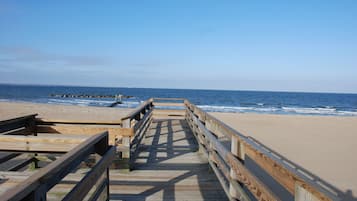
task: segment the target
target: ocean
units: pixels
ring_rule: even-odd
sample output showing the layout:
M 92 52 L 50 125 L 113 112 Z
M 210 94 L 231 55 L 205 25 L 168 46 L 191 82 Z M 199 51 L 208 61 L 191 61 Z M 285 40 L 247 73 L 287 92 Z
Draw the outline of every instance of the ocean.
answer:
M 131 97 L 123 100 L 123 104 L 117 105 L 118 108 L 135 108 L 142 102 L 151 97 L 174 98 L 186 98 L 204 110 L 210 112 L 256 113 L 275 114 L 321 115 L 342 116 L 357 116 L 357 94 L 318 93 L 284 92 L 247 91 L 209 90 L 173 89 L 128 88 L 89 87 L 61 86 L 44 86 L 22 85 L 14 85 L 0 84 L 0 101 L 26 102 L 86 106 L 107 107 L 114 102 L 114 98 L 65 98 L 54 96 L 57 95 L 69 94 L 108 95 L 122 94 Z

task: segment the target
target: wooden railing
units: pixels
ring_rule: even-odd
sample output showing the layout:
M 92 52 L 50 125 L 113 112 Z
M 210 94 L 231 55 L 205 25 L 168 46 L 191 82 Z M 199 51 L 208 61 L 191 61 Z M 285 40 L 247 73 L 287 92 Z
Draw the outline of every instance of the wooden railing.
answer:
M 149 99 L 141 104 L 140 106 L 125 117 L 121 119 L 122 125 L 122 130 L 124 128 L 129 135 L 122 138 L 121 141 L 122 147 L 120 147 L 120 151 L 121 155 L 119 165 L 119 169 L 130 171 L 133 162 L 138 152 L 138 148 L 144 136 L 145 132 L 149 126 L 152 120 L 153 104 L 153 99 Z
M 245 166 L 244 162 L 247 156 L 261 167 L 260 168 L 268 174 L 283 187 L 294 197 L 296 201 L 305 200 L 339 200 L 335 193 L 306 176 L 310 173 L 303 172 L 296 166 L 292 163 L 285 160 L 261 144 L 250 137 L 246 137 L 196 106 L 185 100 L 186 110 L 186 118 L 200 146 L 201 150 L 206 153 L 211 166 L 221 183 L 227 195 L 230 199 L 251 200 L 250 194 L 254 196 L 257 200 L 279 200 L 280 198 L 272 192 L 271 188 L 266 185 Z M 231 146 L 224 146 L 223 140 L 227 139 Z
M 19 133 L 22 135 L 35 135 L 36 133 L 36 128 L 35 119 L 37 115 L 38 114 L 30 114 L 32 115 L 28 115 L 15 118 L 6 120 L 0 121 L 0 134 L 15 134 Z
M 62 120 L 50 119 L 36 118 L 36 132 L 40 134 L 41 133 L 61 134 L 82 135 L 86 135 L 90 136 L 101 132 L 108 131 L 109 135 L 109 145 L 116 145 L 116 142 L 124 136 L 132 135 L 131 133 L 125 132 L 122 128 L 120 120 L 116 121 L 84 121 Z
M 46 200 L 47 194 L 48 191 L 57 184 L 68 174 L 72 171 L 91 154 L 95 153 L 101 156 L 99 161 L 95 165 L 73 188 L 69 193 L 64 196 L 63 200 L 82 200 L 86 197 L 90 200 L 97 200 L 98 197 L 105 197 L 105 200 L 109 200 L 109 167 L 115 155 L 115 147 L 108 145 L 108 132 L 103 133 L 92 136 L 83 142 L 79 144 L 58 159 L 43 168 L 15 187 L 5 192 L 0 198 L 0 200 L 17 201 L 42 201 Z M 41 150 L 43 151 L 52 153 L 58 151 L 48 146 L 46 150 Z M 27 152 L 33 151 L 26 148 L 22 149 L 18 147 L 16 151 Z M 55 142 L 58 142 L 62 137 L 58 135 L 59 139 L 52 141 L 45 141 L 50 145 Z

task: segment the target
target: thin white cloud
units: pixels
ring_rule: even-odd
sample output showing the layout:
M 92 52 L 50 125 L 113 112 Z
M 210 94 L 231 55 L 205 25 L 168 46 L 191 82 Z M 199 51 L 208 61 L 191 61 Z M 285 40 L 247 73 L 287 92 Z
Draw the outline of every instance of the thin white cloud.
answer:
M 61 64 L 67 66 L 74 66 L 72 67 L 81 66 L 104 66 L 111 65 L 111 59 L 96 56 L 70 55 L 65 55 L 49 53 L 34 48 L 24 47 L 0 47 L 0 54 L 2 55 L 0 58 L 0 65 L 3 64 L 15 63 L 20 64 Z

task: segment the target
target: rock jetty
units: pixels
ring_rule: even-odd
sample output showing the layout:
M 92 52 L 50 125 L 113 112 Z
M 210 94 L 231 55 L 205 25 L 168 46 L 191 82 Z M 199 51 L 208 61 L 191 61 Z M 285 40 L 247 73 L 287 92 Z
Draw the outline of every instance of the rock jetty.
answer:
M 50 97 L 61 98 L 98 98 L 96 99 L 105 98 L 115 98 L 119 96 L 117 95 L 99 95 L 83 94 L 50 94 Z M 127 98 L 131 98 L 134 96 L 129 96 L 121 95 L 121 97 L 127 99 Z

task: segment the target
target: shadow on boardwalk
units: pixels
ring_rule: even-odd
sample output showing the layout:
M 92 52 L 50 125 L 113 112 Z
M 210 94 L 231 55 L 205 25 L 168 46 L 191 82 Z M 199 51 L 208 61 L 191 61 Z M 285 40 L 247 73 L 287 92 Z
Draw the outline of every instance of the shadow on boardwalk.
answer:
M 209 168 L 207 161 L 197 152 L 198 146 L 192 133 L 185 120 L 168 120 L 157 120 L 153 122 L 142 143 L 137 157 L 135 161 L 134 170 L 128 174 L 122 174 L 112 171 L 111 176 L 111 200 L 136 200 L 140 201 L 149 200 L 171 200 L 175 201 L 184 200 L 228 200 L 223 190 L 214 174 Z M 272 191 L 284 201 L 294 200 L 292 195 L 253 161 L 248 156 L 245 161 L 245 165 L 259 178 L 268 186 L 272 187 Z M 316 181 L 335 192 L 342 201 L 357 201 L 351 190 L 344 192 L 282 156 L 270 149 L 270 151 L 292 164 L 297 168 L 307 173 Z M 229 149 L 231 144 L 224 138 L 220 141 Z
M 128 174 L 120 174 L 116 172 L 111 173 L 111 200 L 139 200 L 137 201 L 149 200 L 227 200 L 226 196 L 214 174 L 209 168 L 208 163 L 197 152 L 198 146 L 192 133 L 185 120 L 157 120 L 152 123 L 151 127 L 147 132 L 145 138 L 141 144 L 140 151 L 135 161 L 134 170 Z

